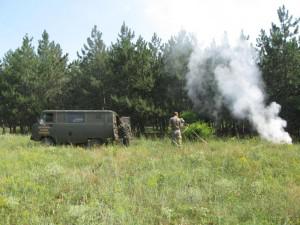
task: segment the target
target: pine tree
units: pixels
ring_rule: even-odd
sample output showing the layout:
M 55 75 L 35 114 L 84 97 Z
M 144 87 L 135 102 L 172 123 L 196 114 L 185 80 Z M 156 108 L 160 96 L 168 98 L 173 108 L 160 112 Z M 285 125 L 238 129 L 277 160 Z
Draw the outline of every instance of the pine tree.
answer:
M 298 33 L 300 18 L 295 19 L 288 13 L 290 12 L 283 6 L 278 9 L 279 25 L 272 23 L 272 24 L 269 34 L 263 29 L 257 41 L 257 45 L 260 55 L 260 66 L 262 71 L 267 93 L 270 101 L 275 101 L 282 105 L 282 116 L 286 119 L 288 119 L 288 127 L 290 131 L 296 131 L 300 125 L 300 121 L 297 116 L 300 112 L 300 65 L 300 38 Z
M 97 109 L 103 109 L 108 108 L 106 100 L 108 94 L 106 90 L 105 82 L 107 77 L 106 62 L 107 58 L 107 54 L 106 47 L 102 39 L 102 34 L 97 28 L 97 26 L 94 26 L 91 32 L 91 36 L 87 38 L 87 42 L 81 50 L 81 54 L 78 53 L 78 60 L 72 63 L 70 73 L 70 81 L 66 88 L 68 97 L 67 95 L 66 103 L 74 108 Z
M 2 111 L 3 119 L 7 125 L 15 131 L 17 126 L 20 126 L 22 133 L 25 127 L 30 127 L 36 116 L 36 104 L 37 96 L 33 95 L 36 71 L 37 59 L 32 42 L 32 38 L 30 38 L 26 35 L 23 39 L 22 46 L 14 51 L 9 51 L 5 56 L 3 62 L 3 72 L 1 82 L 2 87 L 1 91 L 2 105 L 4 105 Z
M 35 85 L 35 95 L 39 97 L 39 102 L 38 106 L 39 111 L 46 109 L 59 109 L 63 107 L 64 103 L 61 101 L 62 99 L 65 84 L 67 81 L 66 77 L 67 69 L 67 64 L 68 58 L 67 54 L 64 55 L 61 48 L 59 44 L 49 40 L 49 35 L 45 30 L 42 35 L 42 39 L 38 41 L 38 47 L 37 52 L 38 58 L 37 73 Z

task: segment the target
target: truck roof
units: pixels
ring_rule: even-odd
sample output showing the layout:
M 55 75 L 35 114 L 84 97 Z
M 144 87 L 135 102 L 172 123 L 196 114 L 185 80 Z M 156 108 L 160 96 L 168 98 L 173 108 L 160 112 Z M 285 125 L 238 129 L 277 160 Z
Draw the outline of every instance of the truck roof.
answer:
M 117 113 L 111 110 L 53 110 L 47 109 L 49 110 L 44 110 L 41 112 L 100 112 L 105 113 L 103 112 L 110 113 L 115 113 L 115 114 Z

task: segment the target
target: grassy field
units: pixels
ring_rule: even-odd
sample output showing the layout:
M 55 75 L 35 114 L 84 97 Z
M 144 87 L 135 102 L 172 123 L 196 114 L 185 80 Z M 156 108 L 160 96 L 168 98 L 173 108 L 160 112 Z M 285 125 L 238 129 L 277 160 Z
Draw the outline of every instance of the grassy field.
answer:
M 0 225 L 55 224 L 96 224 L 121 224 L 139 225 L 158 224 L 231 224 L 300 224 L 300 145 L 274 145 L 257 139 L 245 140 L 230 139 L 222 140 L 210 140 L 208 144 L 200 143 L 185 143 L 181 149 L 175 148 L 166 140 L 151 141 L 142 139 L 134 141 L 129 148 L 118 146 L 109 146 L 91 149 L 69 146 L 47 147 L 31 141 L 25 136 L 0 135 Z

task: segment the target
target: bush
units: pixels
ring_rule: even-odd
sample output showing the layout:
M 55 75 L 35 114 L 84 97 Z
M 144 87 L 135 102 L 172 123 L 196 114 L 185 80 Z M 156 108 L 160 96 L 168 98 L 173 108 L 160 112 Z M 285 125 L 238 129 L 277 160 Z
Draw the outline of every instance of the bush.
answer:
M 192 111 L 185 111 L 181 113 L 181 117 L 185 120 L 185 122 L 189 124 L 197 122 L 199 119 L 199 118 L 198 114 Z
M 213 136 L 215 132 L 215 130 L 207 124 L 203 122 L 199 121 L 194 123 L 193 123 L 186 127 L 184 131 L 183 132 L 183 137 L 190 140 L 196 140 L 200 137 L 203 138 L 207 138 Z

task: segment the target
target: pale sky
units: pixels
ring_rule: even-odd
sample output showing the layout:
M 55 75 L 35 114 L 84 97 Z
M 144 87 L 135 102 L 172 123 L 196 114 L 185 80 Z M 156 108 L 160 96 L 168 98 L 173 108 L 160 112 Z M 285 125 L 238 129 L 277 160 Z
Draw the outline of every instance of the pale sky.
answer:
M 108 45 L 115 41 L 123 21 L 139 35 L 149 41 L 154 32 L 165 41 L 183 29 L 196 35 L 200 43 L 210 43 L 213 38 L 220 39 L 225 31 L 231 40 L 235 40 L 243 29 L 245 34 L 250 35 L 250 39 L 254 44 L 261 28 L 269 30 L 272 22 L 278 22 L 276 9 L 284 4 L 291 14 L 295 17 L 300 17 L 300 0 L 181 0 L 62 0 L 0 0 L 0 59 L 10 49 L 14 50 L 21 45 L 25 33 L 34 38 L 34 45 L 37 46 L 37 40 L 41 38 L 42 30 L 47 30 L 51 39 L 60 44 L 64 52 L 69 54 L 71 59 L 76 59 L 76 52 L 80 50 L 90 34 L 92 28 L 95 24 L 103 34 L 104 41 Z

